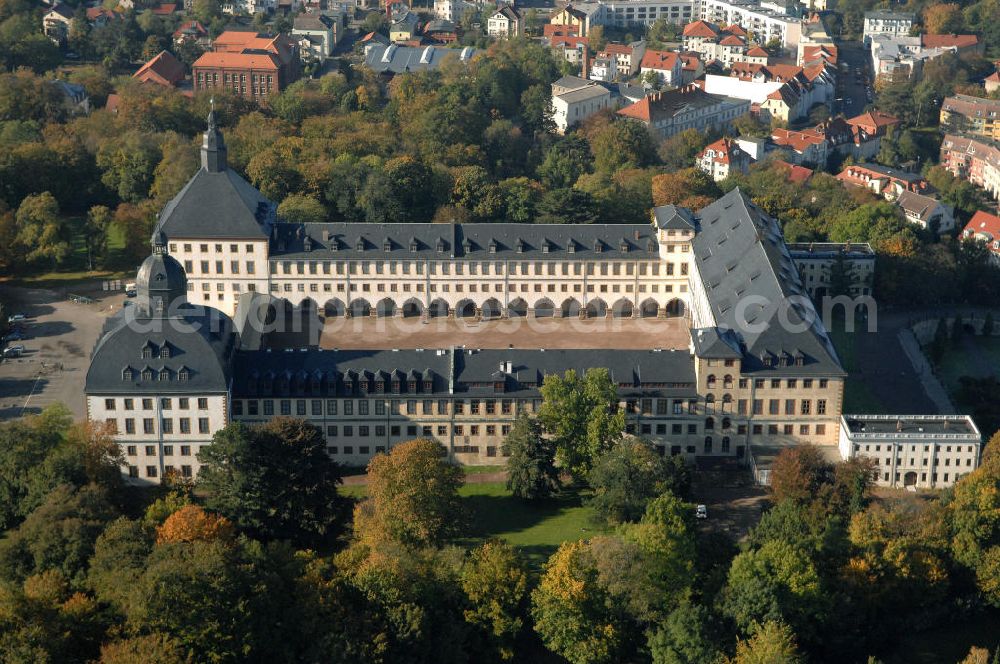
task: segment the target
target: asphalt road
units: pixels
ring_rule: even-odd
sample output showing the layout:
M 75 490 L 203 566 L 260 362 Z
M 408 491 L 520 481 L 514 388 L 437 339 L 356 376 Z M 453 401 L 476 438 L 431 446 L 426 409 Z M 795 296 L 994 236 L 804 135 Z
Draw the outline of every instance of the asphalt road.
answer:
M 843 113 L 849 118 L 863 113 L 868 102 L 866 95 L 866 84 L 856 76 L 856 71 L 860 70 L 865 81 L 872 81 L 869 51 L 865 49 L 861 42 L 853 41 L 849 42 L 845 41 L 838 43 L 838 54 L 840 63 L 846 63 L 849 68 L 845 71 L 842 67 L 838 73 L 838 88 L 837 97 L 843 99 L 838 104 L 836 110 Z

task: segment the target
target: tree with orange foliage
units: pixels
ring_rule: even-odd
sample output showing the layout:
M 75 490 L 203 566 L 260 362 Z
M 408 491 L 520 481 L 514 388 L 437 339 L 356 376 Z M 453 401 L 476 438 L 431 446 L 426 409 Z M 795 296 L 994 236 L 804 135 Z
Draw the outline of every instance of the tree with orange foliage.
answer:
M 174 512 L 157 530 L 157 544 L 201 541 L 230 540 L 235 536 L 235 530 L 231 521 L 222 516 L 207 512 L 197 505 L 187 505 Z
M 964 26 L 962 10 L 958 3 L 933 4 L 924 10 L 924 29 L 931 34 L 952 34 L 961 31 Z
M 653 177 L 651 182 L 653 205 L 658 206 L 671 204 L 698 210 L 717 198 L 721 193 L 715 183 L 707 174 L 693 167 L 680 170 L 674 173 L 661 174 Z

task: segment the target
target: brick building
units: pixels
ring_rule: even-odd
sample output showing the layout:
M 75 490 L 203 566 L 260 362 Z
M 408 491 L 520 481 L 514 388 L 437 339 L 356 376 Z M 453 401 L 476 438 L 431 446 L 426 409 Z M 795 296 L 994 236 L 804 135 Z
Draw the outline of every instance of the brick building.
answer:
M 273 36 L 249 32 L 225 31 L 212 43 L 212 51 L 204 54 L 193 64 L 193 79 L 195 91 L 223 88 L 245 97 L 260 101 L 284 89 L 300 77 L 300 60 L 296 42 L 284 36 Z

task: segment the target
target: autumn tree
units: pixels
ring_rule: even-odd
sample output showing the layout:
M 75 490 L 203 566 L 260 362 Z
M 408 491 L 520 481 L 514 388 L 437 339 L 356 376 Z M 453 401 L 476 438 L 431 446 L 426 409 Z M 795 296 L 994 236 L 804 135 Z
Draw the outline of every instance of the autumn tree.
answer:
M 770 474 L 772 495 L 775 502 L 780 502 L 784 500 L 806 501 L 815 497 L 821 485 L 828 481 L 833 469 L 832 465 L 827 461 L 819 448 L 812 445 L 801 445 L 783 449 L 774 460 Z
M 346 503 L 337 490 L 341 480 L 341 467 L 328 456 L 324 436 L 316 427 L 304 421 L 287 417 L 276 417 L 265 424 L 251 427 L 237 423 L 229 425 L 215 434 L 211 445 L 202 449 L 199 458 L 203 465 L 199 474 L 199 484 L 207 493 L 206 507 L 226 517 L 240 530 L 266 540 L 289 540 L 303 547 L 328 543 L 339 533 L 345 519 Z
M 517 551 L 507 543 L 498 541 L 489 541 L 472 551 L 462 568 L 460 579 L 463 591 L 471 604 L 464 612 L 465 620 L 474 627 L 479 643 L 473 647 L 487 657 L 508 661 L 513 660 L 517 651 L 515 647 L 525 628 L 528 608 L 528 576 L 526 568 Z
M 17 235 L 16 240 L 28 261 L 36 261 L 47 260 L 55 267 L 67 259 L 73 250 L 69 241 L 65 222 L 60 213 L 57 201 L 48 191 L 43 193 L 26 197 L 21 203 L 16 213 Z
M 155 633 L 132 637 L 109 642 L 101 647 L 99 664 L 132 664 L 139 661 L 149 664 L 190 664 L 191 660 L 189 655 L 180 641 L 171 636 L 161 633 Z
M 735 656 L 727 660 L 727 664 L 801 664 L 806 661 L 799 651 L 793 631 L 788 625 L 777 621 L 769 621 L 763 624 L 748 640 L 738 640 Z
M 670 204 L 697 209 L 705 206 L 718 197 L 719 189 L 711 178 L 699 169 L 691 167 L 672 173 L 657 175 L 652 178 L 652 192 L 653 204 L 657 206 Z
M 924 11 L 924 29 L 931 34 L 953 34 L 961 32 L 964 26 L 964 20 L 961 6 L 957 4 L 947 3 L 929 5 Z
M 617 389 L 606 369 L 592 369 L 581 377 L 573 370 L 569 370 L 562 376 L 555 374 L 547 375 L 541 388 L 542 404 L 538 417 L 545 431 L 556 445 L 557 457 L 561 466 L 581 478 L 585 477 L 597 457 L 612 446 L 620 437 L 624 429 L 624 413 L 619 409 Z
M 231 540 L 235 533 L 232 523 L 224 517 L 208 512 L 196 505 L 187 505 L 174 512 L 157 530 L 157 544 L 184 542 L 203 541 L 226 541 Z
M 316 223 L 326 221 L 328 217 L 328 213 L 322 203 L 312 196 L 301 194 L 289 194 L 279 205 L 277 211 L 278 217 L 283 221 L 294 223 Z
M 361 543 L 394 542 L 409 546 L 440 546 L 458 531 L 463 517 L 457 492 L 463 482 L 463 474 L 460 468 L 448 462 L 439 443 L 426 439 L 417 439 L 393 447 L 389 454 L 376 455 L 368 465 L 368 490 L 366 499 L 357 505 L 354 512 L 354 535 Z
M 544 436 L 541 425 L 537 420 L 523 412 L 518 415 L 504 443 L 505 452 L 508 456 L 507 465 L 507 487 L 514 496 L 528 500 L 536 500 L 548 498 L 560 488 L 559 472 L 554 463 L 556 447 L 552 440 Z

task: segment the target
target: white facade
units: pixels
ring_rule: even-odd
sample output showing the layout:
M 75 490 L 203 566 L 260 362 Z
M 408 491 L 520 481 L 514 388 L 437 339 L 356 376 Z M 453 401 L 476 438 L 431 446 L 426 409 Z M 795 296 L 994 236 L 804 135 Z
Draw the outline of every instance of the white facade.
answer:
M 734 24 L 753 32 L 757 40 L 763 44 L 773 39 L 778 39 L 783 48 L 796 50 L 802 31 L 802 19 L 773 12 L 756 5 L 743 2 L 722 0 L 702 0 L 700 7 L 700 19 L 728 26 Z
M 865 45 L 869 44 L 873 36 L 878 35 L 908 36 L 914 24 L 914 14 L 902 12 L 882 11 L 866 12 L 864 20 L 863 37 Z
M 903 488 L 943 489 L 954 485 L 959 479 L 975 470 L 979 464 L 982 442 L 979 430 L 969 416 L 943 415 L 844 415 L 841 419 L 839 449 L 843 459 L 868 457 L 877 465 L 876 485 Z
M 498 39 L 505 39 L 523 35 L 523 21 L 511 7 L 504 6 L 491 14 L 487 21 L 487 34 L 492 37 Z
M 453 22 L 458 23 L 467 9 L 477 9 L 476 5 L 462 0 L 435 0 L 434 5 L 434 13 L 437 18 Z
M 169 253 L 183 265 L 188 279 L 188 300 L 193 304 L 212 306 L 230 315 L 235 314 L 236 301 L 242 293 L 253 291 L 267 293 L 269 288 L 268 240 L 240 241 L 170 238 Z
M 697 15 L 696 2 L 692 0 L 613 0 L 603 3 L 608 7 L 605 21 L 607 25 L 625 28 L 638 25 L 651 26 L 656 20 L 661 19 L 676 25 L 683 25 L 692 21 Z
M 125 462 L 123 472 L 132 484 L 158 484 L 170 472 L 189 479 L 197 476 L 201 465 L 197 458 L 198 451 L 211 442 L 213 433 L 226 426 L 228 422 L 228 399 L 226 394 L 170 394 L 166 391 L 158 395 L 125 394 L 117 395 L 87 395 L 88 420 L 112 424 L 116 432 L 114 436 L 122 451 Z

